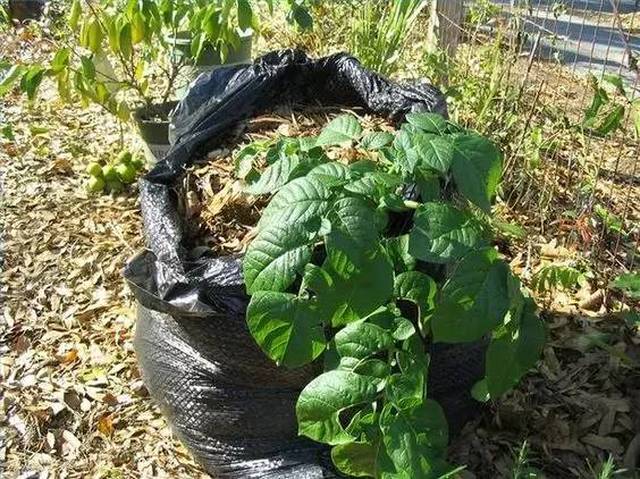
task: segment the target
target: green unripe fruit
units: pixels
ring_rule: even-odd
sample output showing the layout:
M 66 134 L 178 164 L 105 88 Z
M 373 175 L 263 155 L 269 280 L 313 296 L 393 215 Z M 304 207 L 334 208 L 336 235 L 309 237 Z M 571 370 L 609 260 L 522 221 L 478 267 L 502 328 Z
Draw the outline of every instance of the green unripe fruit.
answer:
M 114 181 L 109 181 L 107 182 L 107 186 L 110 192 L 114 193 L 118 193 L 124 190 L 124 186 L 120 181 L 116 180 Z
M 118 163 L 129 164 L 132 158 L 131 152 L 124 150 L 118 155 L 117 160 Z
M 102 175 L 102 167 L 96 162 L 92 162 L 87 166 L 86 171 L 88 175 L 95 177 L 101 177 Z
M 95 176 L 91 176 L 88 180 L 87 184 L 87 188 L 89 192 L 94 193 L 102 192 L 103 191 L 105 186 L 105 182 L 102 178 Z
M 135 156 L 130 162 L 131 166 L 133 166 L 136 170 L 140 170 L 144 168 L 145 164 L 145 162 L 143 158 L 139 156 Z
M 102 174 L 104 178 L 107 182 L 115 181 L 119 181 L 118 175 L 115 169 L 112 165 L 105 165 L 102 169 Z
M 119 178 L 122 182 L 126 184 L 133 183 L 136 179 L 137 172 L 136 172 L 135 168 L 131 165 L 120 163 L 115 168 Z

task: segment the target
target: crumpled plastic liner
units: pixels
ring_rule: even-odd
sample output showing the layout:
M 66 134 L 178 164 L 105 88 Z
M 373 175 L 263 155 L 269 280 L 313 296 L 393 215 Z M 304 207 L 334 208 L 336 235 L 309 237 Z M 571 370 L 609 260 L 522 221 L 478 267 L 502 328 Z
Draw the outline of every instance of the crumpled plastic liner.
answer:
M 179 214 L 176 190 L 187 167 L 199 156 L 215 146 L 240 122 L 284 103 L 361 107 L 372 113 L 400 122 L 407 112 L 434 111 L 447 115 L 443 94 L 429 84 L 399 85 L 363 68 L 357 60 L 343 53 L 314 60 L 298 50 L 281 50 L 260 57 L 251 65 L 224 67 L 199 76 L 173 114 L 170 131 L 172 149 L 140 182 L 140 202 L 148 248 L 130 261 L 123 272 L 139 304 L 135 346 L 143 378 L 152 398 L 159 404 L 176 434 L 214 478 L 281 478 L 312 479 L 341 477 L 331 465 L 328 447 L 298 436 L 294 406 L 301 389 L 322 370 L 319 362 L 294 370 L 278 367 L 264 355 L 249 334 L 244 317 L 248 302 L 241 271 L 241 256 L 214 257 L 205 255 L 194 261 L 188 260 L 183 239 L 183 217 Z M 428 393 L 444 407 L 452 432 L 456 431 L 478 410 L 468 391 L 483 374 L 483 342 L 464 345 L 432 345 Z

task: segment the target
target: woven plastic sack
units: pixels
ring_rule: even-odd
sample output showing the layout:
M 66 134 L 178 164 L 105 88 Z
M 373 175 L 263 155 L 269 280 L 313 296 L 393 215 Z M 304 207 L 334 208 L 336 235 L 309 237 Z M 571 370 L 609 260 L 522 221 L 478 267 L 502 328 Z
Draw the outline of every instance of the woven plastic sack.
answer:
M 317 363 L 294 370 L 278 367 L 262 353 L 248 332 L 244 316 L 248 301 L 241 273 L 241 257 L 215 257 L 206 255 L 190 262 L 183 240 L 183 218 L 178 212 L 176 191 L 186 167 L 216 145 L 241 121 L 286 103 L 359 107 L 398 122 L 410 111 L 434 111 L 446 115 L 446 105 L 440 92 L 430 85 L 399 85 L 363 68 L 357 60 L 343 53 L 314 60 L 299 51 L 286 50 L 269 53 L 248 66 L 228 66 L 200 76 L 174 112 L 171 129 L 172 150 L 140 182 L 140 201 L 148 249 L 136 256 L 125 268 L 125 276 L 139 303 L 135 347 L 143 378 L 152 398 L 159 404 L 174 431 L 214 478 L 285 478 L 308 479 L 339 477 L 331 465 L 327 447 L 298 436 L 294 407 L 301 389 L 322 370 Z M 441 403 L 454 433 L 478 410 L 468 392 L 475 381 L 483 375 L 483 344 L 432 346 L 428 394 Z M 398 229 L 406 227 L 411 217 L 395 218 Z

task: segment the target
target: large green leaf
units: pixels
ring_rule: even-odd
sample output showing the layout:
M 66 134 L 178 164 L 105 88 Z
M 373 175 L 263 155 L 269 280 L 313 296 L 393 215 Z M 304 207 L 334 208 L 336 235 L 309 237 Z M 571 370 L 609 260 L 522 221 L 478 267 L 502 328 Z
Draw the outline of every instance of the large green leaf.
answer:
M 346 181 L 349 177 L 349 169 L 345 164 L 338 162 L 329 162 L 318 165 L 308 172 L 307 177 L 315 177 L 325 184 L 337 184 Z
M 449 127 L 447 121 L 440 115 L 436 113 L 430 113 L 427 112 L 423 113 L 410 113 L 405 116 L 408 123 L 427 133 L 442 135 L 448 133 Z
M 377 150 L 388 145 L 392 142 L 394 137 L 391 133 L 387 132 L 373 132 L 364 136 L 360 141 L 360 147 L 369 150 Z
M 362 132 L 362 128 L 355 116 L 348 114 L 344 114 L 335 118 L 325 126 L 316 141 L 316 146 L 324 146 L 339 145 L 347 142 L 354 141 L 360 138 Z
M 519 328 L 513 332 L 508 331 L 500 337 L 492 339 L 486 354 L 486 364 L 485 368 L 487 388 L 490 398 L 495 399 L 515 386 L 524 374 L 535 365 L 541 354 L 545 339 L 545 332 L 542 322 L 536 313 L 533 301 L 528 299 L 519 319 Z M 518 322 L 518 317 L 512 319 Z
M 318 179 L 313 177 L 301 177 L 293 180 L 280 189 L 274 196 L 264 211 L 258 226 L 260 229 L 269 223 L 288 224 L 302 224 L 311 219 L 317 219 L 326 213 L 329 208 L 330 189 Z
M 445 263 L 460 258 L 472 250 L 487 245 L 482 226 L 474 216 L 468 212 L 460 210 L 448 204 L 435 202 L 422 204 L 416 211 L 414 218 L 414 227 L 410 233 L 409 246 L 409 253 L 416 258 L 435 263 Z
M 360 198 L 348 197 L 339 200 L 333 205 L 329 217 L 332 227 L 332 234 L 340 232 L 353 242 L 355 247 L 359 248 L 369 249 L 378 242 L 379 238 L 378 231 L 379 220 L 373 207 L 369 202 Z
M 393 337 L 384 329 L 376 325 L 362 321 L 358 321 L 347 325 L 335 335 L 334 340 L 338 354 L 343 357 L 350 357 L 358 359 L 363 359 L 384 350 L 391 348 L 394 343 Z
M 375 477 L 376 473 L 376 461 L 378 446 L 368 443 L 360 443 L 352 442 L 350 443 L 337 445 L 332 448 L 331 453 L 331 457 L 333 462 L 340 472 L 351 477 Z
M 328 216 L 330 227 L 325 237 L 325 242 L 327 257 L 326 263 L 334 270 L 345 278 L 360 268 L 366 267 L 372 252 L 378 248 L 379 238 L 378 230 L 382 229 L 384 220 L 381 212 L 377 211 L 366 201 L 360 198 L 343 198 L 333 206 Z
M 453 146 L 450 138 L 429 134 L 425 134 L 417 133 L 413 138 L 415 148 L 422 165 L 433 169 L 442 174 L 447 173 L 453 161 Z
M 343 258 L 345 263 L 333 265 L 328 259 L 322 268 L 309 264 L 305 272 L 304 282 L 306 287 L 315 293 L 323 317 L 335 326 L 343 325 L 365 317 L 375 311 L 391 299 L 393 288 L 393 271 L 391 263 L 385 253 L 381 249 L 365 255 L 365 260 L 358 265 L 349 262 L 348 257 Z
M 456 134 L 453 140 L 453 154 L 452 173 L 458 189 L 467 199 L 488 213 L 491 208 L 491 204 L 501 177 L 502 167 L 502 155 L 492 142 L 478 134 Z
M 266 228 L 262 229 L 248 247 L 243 263 L 244 277 L 249 294 L 260 290 L 284 291 L 293 283 L 297 274 L 302 272 L 304 267 L 309 261 L 311 257 L 311 244 L 314 238 L 302 225 L 273 224 Z
M 238 25 L 240 29 L 245 30 L 251 27 L 252 23 L 253 15 L 251 6 L 248 0 L 237 0 L 237 13 Z
M 364 196 L 368 198 L 379 198 L 395 190 L 402 182 L 401 178 L 397 176 L 382 172 L 374 171 L 375 172 L 368 173 L 346 185 L 344 189 L 352 193 Z
M 252 195 L 260 195 L 273 193 L 294 178 L 303 174 L 311 165 L 298 155 L 283 155 L 277 160 L 266 168 L 256 180 L 250 183 L 245 187 L 245 191 Z
M 451 470 L 451 466 L 446 463 L 445 458 L 448 441 L 448 428 L 444 414 L 438 403 L 432 400 L 426 400 L 410 409 L 400 411 L 388 403 L 383 410 L 380 419 L 383 440 L 387 454 L 398 472 L 405 475 L 399 477 L 429 479 L 437 479 L 443 474 Z
M 434 300 L 437 288 L 435 281 L 426 274 L 416 271 L 409 271 L 396 276 L 394 286 L 394 294 L 396 298 L 405 299 L 413 302 L 419 306 L 421 315 L 432 309 L 434 304 Z
M 334 370 L 322 374 L 314 379 L 304 388 L 299 397 L 296 407 L 296 412 L 300 434 L 308 437 L 316 441 L 332 445 L 350 443 L 356 439 L 344 429 L 340 422 L 339 416 L 340 412 L 351 407 L 372 402 L 378 393 L 377 382 L 374 378 L 364 376 L 348 371 Z
M 510 274 L 508 265 L 497 258 L 497 253 L 494 249 L 489 248 L 470 254 L 462 260 L 455 270 L 452 276 L 443 288 L 440 302 L 436 306 L 431 322 L 432 332 L 436 341 L 455 343 L 478 340 L 503 322 L 510 305 L 509 278 Z
M 323 328 L 311 303 L 292 294 L 266 291 L 260 291 L 253 295 L 247 310 L 247 321 L 250 333 L 264 352 L 273 360 L 280 364 L 290 367 L 296 367 L 309 363 L 321 354 L 326 346 Z

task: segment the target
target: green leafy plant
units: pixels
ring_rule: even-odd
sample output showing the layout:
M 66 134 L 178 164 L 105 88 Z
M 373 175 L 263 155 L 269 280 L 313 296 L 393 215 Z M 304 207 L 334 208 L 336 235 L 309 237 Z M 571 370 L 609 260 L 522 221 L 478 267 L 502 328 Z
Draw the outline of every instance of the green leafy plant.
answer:
M 0 95 L 11 90 L 14 82 L 19 81 L 20 89 L 33 101 L 41 83 L 46 78 L 50 78 L 57 83 L 60 98 L 69 101 L 77 97 L 85 104 L 96 103 L 121 120 L 127 121 L 134 105 L 149 105 L 156 101 L 165 101 L 169 98 L 180 64 L 163 65 L 169 59 L 161 54 L 168 48 L 163 31 L 168 27 L 164 21 L 170 13 L 162 9 L 173 2 L 157 2 L 145 0 L 87 2 L 73 0 L 67 14 L 67 22 L 56 43 L 57 51 L 48 64 L 14 65 L 5 75 L 0 85 Z
M 165 103 L 174 92 L 175 83 L 182 68 L 198 59 L 207 46 L 217 49 L 223 62 L 231 48 L 237 47 L 240 41 L 240 30 L 259 29 L 259 22 L 249 0 L 103 0 L 97 1 L 73 0 L 68 10 L 66 25 L 54 43 L 57 49 L 51 61 L 46 64 L 14 65 L 4 73 L 0 82 L 0 96 L 11 91 L 17 82 L 30 101 L 34 99 L 41 83 L 46 77 L 56 81 L 61 99 L 80 98 L 85 104 L 96 103 L 121 120 L 126 121 L 135 106 Z M 176 37 L 180 33 L 188 34 L 192 51 L 187 56 L 174 54 Z M 305 8 L 293 1 L 290 6 L 297 11 Z M 273 7 L 272 1 L 267 1 L 268 6 Z M 296 14 L 293 21 L 302 15 Z
M 611 288 L 621 291 L 631 299 L 640 300 L 640 273 L 626 273 L 619 276 L 612 281 L 610 285 Z
M 597 218 L 601 221 L 607 232 L 617 235 L 626 236 L 625 225 L 623 219 L 618 216 L 601 204 L 595 204 L 593 210 Z
M 589 468 L 591 472 L 594 479 L 611 479 L 615 477 L 620 477 L 627 476 L 630 471 L 626 469 L 618 469 L 616 466 L 615 461 L 612 455 L 609 455 L 606 461 L 602 462 L 599 467 L 595 470 L 589 463 Z
M 412 113 L 396 134 L 377 132 L 365 134 L 356 118 L 347 114 L 333 119 L 317 137 L 288 138 L 246 146 L 236 157 L 236 170 L 251 194 L 274 194 L 263 213 L 243 261 L 244 277 L 251 299 L 247 312 L 248 329 L 265 354 L 283 367 L 296 368 L 324 356 L 324 371 L 303 389 L 296 406 L 299 434 L 332 446 L 332 460 L 339 470 L 351 476 L 433 478 L 451 473 L 454 468 L 445 461 L 449 430 L 441 406 L 426 395 L 430 345 L 434 342 L 461 343 L 490 339 L 485 362 L 486 376 L 474 386 L 474 396 L 483 400 L 496 398 L 513 387 L 536 362 L 544 340 L 544 330 L 532 299 L 527 296 L 503 259 L 491 245 L 491 228 L 486 221 L 500 178 L 502 156 L 491 142 L 434 114 Z M 326 151 L 335 147 L 354 149 L 357 158 L 349 162 L 331 161 Z M 392 226 L 399 214 L 410 227 L 397 229 Z M 416 189 L 417 195 L 407 198 L 406 191 Z
M 350 52 L 355 56 L 366 66 L 385 75 L 391 74 L 397 69 L 399 57 L 409 31 L 417 17 L 427 4 L 424 0 L 394 0 L 390 2 L 358 2 L 353 15 L 349 43 Z
M 571 289 L 585 281 L 585 275 L 580 271 L 572 266 L 564 265 L 549 264 L 541 267 L 532 277 L 531 282 L 531 288 L 538 292 L 544 292 L 556 289 Z
M 580 127 L 589 132 L 598 136 L 606 136 L 623 127 L 626 109 L 631 107 L 634 117 L 633 119 L 636 132 L 636 136 L 640 136 L 640 115 L 638 112 L 640 101 L 627 94 L 622 78 L 618 75 L 604 75 L 601 82 L 591 74 L 590 81 L 593 91 L 593 97 L 589 108 L 585 111 L 583 119 Z M 613 87 L 618 95 L 622 96 L 623 101 L 617 100 L 610 95 L 604 87 L 604 83 L 608 84 Z
M 528 442 L 524 441 L 517 454 L 514 458 L 514 463 L 511 476 L 512 479 L 534 479 L 543 477 L 542 473 L 535 468 L 530 466 L 530 460 L 529 456 L 530 452 L 530 448 Z

